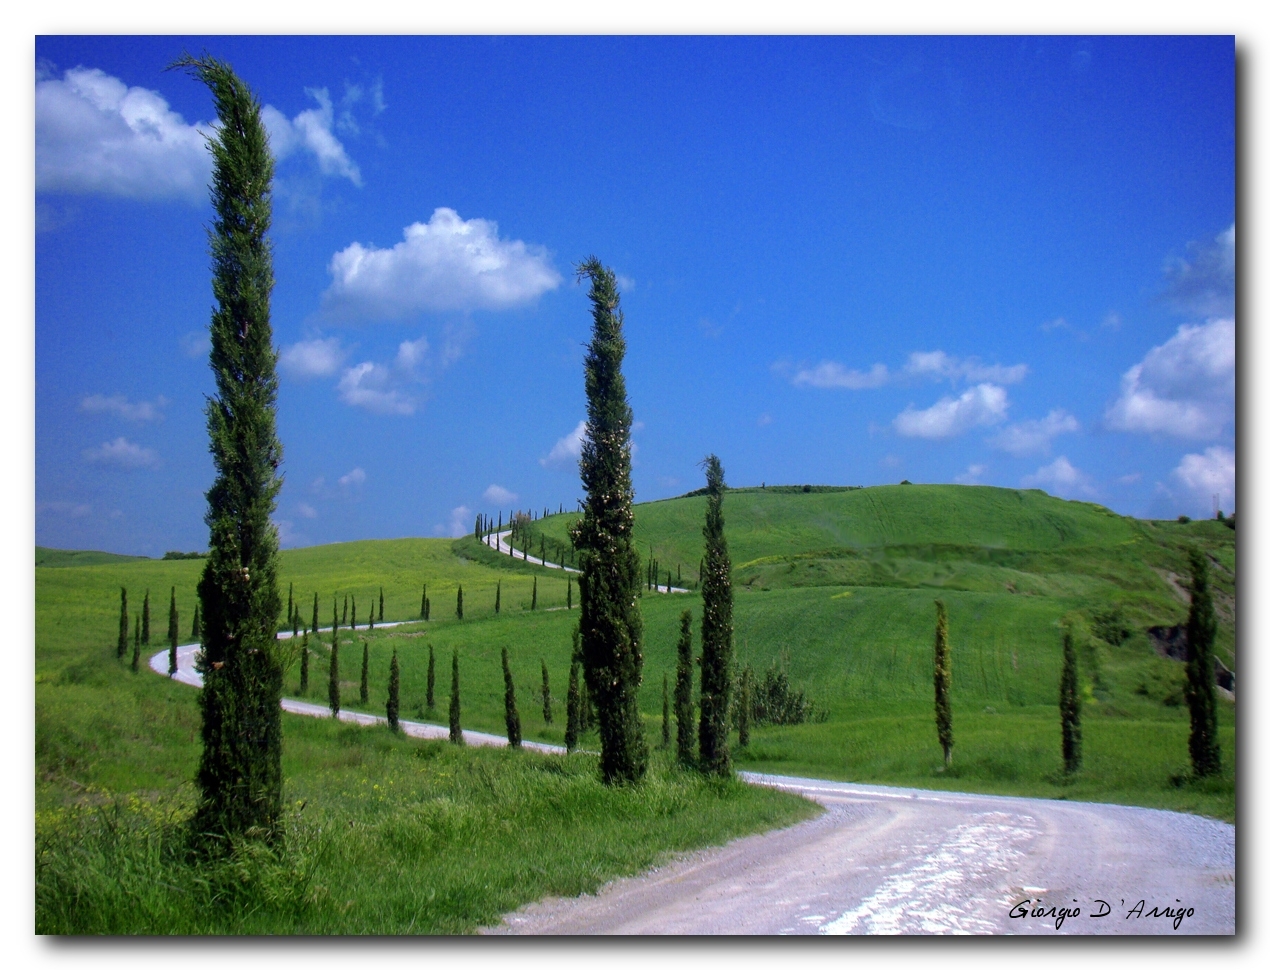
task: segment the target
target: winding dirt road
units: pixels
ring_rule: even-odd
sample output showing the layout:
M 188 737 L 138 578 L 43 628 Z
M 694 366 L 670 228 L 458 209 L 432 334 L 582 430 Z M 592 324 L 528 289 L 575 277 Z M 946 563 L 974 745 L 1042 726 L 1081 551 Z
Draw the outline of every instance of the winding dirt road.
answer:
M 489 548 L 513 558 L 519 558 L 531 564 L 541 565 L 547 568 L 560 569 L 568 573 L 579 574 L 580 570 L 558 563 L 553 563 L 532 555 L 526 555 L 523 551 L 519 556 L 507 540 L 511 533 L 510 529 L 488 535 L 482 540 Z M 665 585 L 651 587 L 654 591 L 664 593 L 688 593 L 688 589 Z
M 680 857 L 641 876 L 610 882 L 595 895 L 538 901 L 508 915 L 487 934 L 1066 934 L 1232 934 L 1235 930 L 1235 828 L 1229 824 L 1187 814 L 1114 805 L 917 790 L 743 773 L 745 781 L 792 791 L 819 802 L 827 810 L 817 819 Z M 178 647 L 177 681 L 202 687 L 194 666 L 198 643 Z M 402 720 L 403 732 L 419 738 L 447 738 L 445 726 Z M 331 716 L 327 706 L 284 698 L 282 709 L 303 716 Z M 505 746 L 505 737 L 464 730 L 468 744 Z M 340 719 L 361 724 L 383 723 L 386 718 L 341 710 Z M 168 651 L 150 657 L 150 669 L 167 676 Z M 525 741 L 525 748 L 562 755 L 562 747 Z

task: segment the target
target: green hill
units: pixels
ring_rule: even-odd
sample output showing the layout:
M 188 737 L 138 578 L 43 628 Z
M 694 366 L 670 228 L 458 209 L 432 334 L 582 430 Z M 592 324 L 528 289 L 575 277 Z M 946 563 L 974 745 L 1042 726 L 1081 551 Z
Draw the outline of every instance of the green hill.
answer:
M 86 551 L 64 550 L 35 546 L 35 566 L 40 567 L 59 567 L 96 565 L 144 560 L 149 557 L 132 556 L 99 551 Z

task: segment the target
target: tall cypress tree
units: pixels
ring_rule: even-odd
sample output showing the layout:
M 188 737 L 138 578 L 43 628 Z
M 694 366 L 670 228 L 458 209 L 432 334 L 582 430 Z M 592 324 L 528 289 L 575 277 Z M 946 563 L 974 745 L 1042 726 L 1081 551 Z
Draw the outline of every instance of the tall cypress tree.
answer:
M 586 497 L 583 514 L 571 535 L 580 552 L 581 653 L 588 694 L 597 704 L 600 735 L 600 773 L 605 783 L 637 782 L 644 776 L 649 758 L 637 700 L 642 674 L 642 618 L 638 606 L 639 558 L 632 541 L 631 428 L 633 417 L 627 399 L 621 367 L 625 351 L 615 274 L 592 256 L 578 268 L 578 276 L 589 278 L 594 331 L 585 362 L 588 433 L 582 444 L 579 466 Z
M 948 642 L 948 628 L 945 604 L 942 600 L 935 600 L 937 614 L 934 651 L 934 678 L 936 723 L 939 740 L 943 750 L 945 767 L 950 766 L 953 743 L 953 734 L 950 692 L 952 679 L 950 649 Z
M 549 725 L 553 723 L 552 699 L 550 685 L 548 670 L 545 659 L 541 659 L 543 710 L 544 723 Z
M 359 697 L 359 703 L 363 706 L 367 706 L 369 699 L 369 646 L 367 641 L 363 639 L 363 651 Z
M 669 748 L 671 739 L 670 720 L 671 719 L 669 681 L 668 673 L 663 673 L 662 735 L 661 746 L 664 750 Z
M 567 753 L 576 749 L 580 728 L 579 662 L 575 660 L 571 662 L 566 699 L 566 724 L 565 741 Z
M 1220 773 L 1221 757 L 1217 728 L 1217 706 L 1215 686 L 1214 653 L 1217 625 L 1209 584 L 1207 557 L 1200 550 L 1193 548 L 1189 552 L 1191 575 L 1191 602 L 1187 620 L 1187 642 L 1188 652 L 1185 694 L 1189 708 L 1191 727 L 1188 746 L 1194 777 L 1204 777 Z
M 459 663 L 456 648 L 453 653 L 452 664 L 452 679 L 449 712 L 449 740 L 453 743 L 461 745 L 465 743 L 462 735 L 459 678 Z
M 338 654 L 339 646 L 337 637 L 333 637 L 328 676 L 328 701 L 333 716 L 338 717 L 340 709 L 340 698 L 339 663 Z
M 347 628 L 349 619 L 349 598 L 347 594 L 344 596 L 342 617 L 341 624 Z
M 173 676 L 177 671 L 177 649 L 179 637 L 179 625 L 175 597 L 175 588 L 173 585 L 171 593 L 168 633 L 169 647 L 169 656 L 168 675 Z
M 318 633 L 319 627 L 319 602 L 318 593 L 314 592 L 313 605 L 312 630 L 315 635 Z
M 382 624 L 384 620 L 384 600 L 383 589 L 381 585 L 379 592 L 379 603 L 378 601 L 379 613 L 378 618 L 380 623 Z
M 420 615 L 421 619 L 427 619 L 427 598 L 426 594 L 427 586 L 428 585 L 424 584 L 421 599 L 421 610 Z
M 501 610 L 501 580 L 499 580 L 496 589 L 496 598 L 494 606 L 494 613 L 499 614 Z
M 149 596 L 149 590 L 147 589 L 144 597 L 142 615 L 142 643 L 149 646 L 150 640 L 150 619 Z
M 308 651 L 309 637 L 308 632 L 306 629 L 303 634 L 303 639 L 301 649 L 300 678 L 299 689 L 298 693 L 302 696 L 306 696 L 308 691 L 309 683 L 309 649 Z
M 464 615 L 463 608 L 463 593 L 461 584 L 459 584 L 457 592 L 456 615 L 459 620 L 462 620 Z
M 430 599 L 425 598 L 424 605 L 424 620 L 430 620 Z
M 295 606 L 293 596 L 293 582 L 289 583 L 287 612 L 287 625 L 288 627 L 292 625 L 293 617 Z
M 337 637 L 339 626 L 339 622 L 338 601 L 337 597 L 333 597 L 333 605 L 332 624 L 331 629 L 333 642 L 337 642 Z
M 536 611 L 537 599 L 537 578 L 536 574 L 533 578 L 533 582 L 531 604 L 531 611 Z
M 142 635 L 141 626 L 141 618 L 137 617 L 134 640 L 133 651 L 131 659 L 131 669 L 135 674 L 139 671 Z
M 121 596 L 119 626 L 117 649 L 117 658 L 122 659 L 127 651 L 129 630 L 129 624 L 126 588 L 121 587 Z
M 521 726 L 516 703 L 514 683 L 510 668 L 507 648 L 503 646 L 502 651 L 502 664 L 505 686 L 505 719 L 509 746 L 515 748 L 521 748 Z
M 266 237 L 270 224 L 273 163 L 258 101 L 227 64 L 207 56 L 198 59 L 185 55 L 175 63 L 210 87 L 220 124 L 209 144 L 213 158 L 212 201 L 215 214 L 210 237 L 215 305 L 210 325 L 210 362 L 217 390 L 205 409 L 216 477 L 208 493 L 209 553 L 199 586 L 204 634 L 200 666 L 203 752 L 198 774 L 201 801 L 194 823 L 208 845 L 217 837 L 259 832 L 272 839 L 279 834 L 282 782 L 280 705 L 283 665 L 275 634 L 281 605 L 277 587 L 278 536 L 270 517 L 276 506 L 282 450 L 276 434 L 277 355 L 272 346 L 269 303 L 273 282 L 271 247 Z
M 713 453 L 704 460 L 707 482 L 707 508 L 703 533 L 705 540 L 705 574 L 702 586 L 701 655 L 701 687 L 699 733 L 699 767 L 705 773 L 723 775 L 732 773 L 727 731 L 727 718 L 730 700 L 733 623 L 732 618 L 733 598 L 730 577 L 730 562 L 724 530 L 722 504 L 725 487 L 723 467 Z
M 429 643 L 429 657 L 427 673 L 426 696 L 426 706 L 428 710 L 435 710 L 435 684 L 436 680 L 435 661 L 435 656 L 433 646 Z
M 190 638 L 197 642 L 201 642 L 202 631 L 201 628 L 201 617 L 200 604 L 196 601 L 193 617 Z
M 693 720 L 693 667 L 691 621 L 691 610 L 684 610 L 680 617 L 680 635 L 677 646 L 677 655 L 675 699 L 675 713 L 677 725 L 677 756 L 680 763 L 686 766 L 695 764 L 695 736 Z
M 386 707 L 386 712 L 389 728 L 394 732 L 399 731 L 399 711 L 400 671 L 396 647 L 394 647 L 390 664 L 388 695 Z
M 356 605 L 355 594 L 352 597 L 352 610 L 351 629 L 355 632 L 357 627 L 356 620 Z
M 1059 704 L 1061 727 L 1062 751 L 1065 773 L 1073 773 L 1079 769 L 1081 762 L 1081 705 L 1078 682 L 1077 658 L 1071 627 L 1066 627 L 1063 636 L 1063 662 L 1059 688 Z

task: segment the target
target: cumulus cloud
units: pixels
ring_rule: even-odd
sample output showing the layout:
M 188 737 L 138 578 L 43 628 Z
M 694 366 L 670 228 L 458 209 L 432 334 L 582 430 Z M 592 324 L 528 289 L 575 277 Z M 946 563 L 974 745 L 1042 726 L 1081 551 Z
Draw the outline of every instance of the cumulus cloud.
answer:
M 1082 495 L 1093 497 L 1096 493 L 1088 476 L 1070 463 L 1066 456 L 1060 456 L 1053 462 L 1037 469 L 1035 473 L 1023 477 L 1022 484 L 1024 488 L 1041 488 L 1053 494 L 1066 498 Z
M 419 403 L 411 388 L 430 382 L 462 355 L 465 332 L 461 329 L 447 328 L 440 350 L 434 352 L 426 336 L 400 342 L 392 362 L 388 364 L 365 361 L 345 370 L 337 386 L 337 392 L 344 403 L 382 414 L 412 415 Z
M 285 372 L 299 378 L 328 376 L 336 372 L 347 356 L 338 337 L 324 338 L 317 338 L 301 341 L 284 348 L 280 356 L 279 365 Z
M 461 505 L 451 510 L 448 526 L 449 536 L 456 538 L 463 536 L 471 529 L 474 521 L 472 510 L 465 505 Z
M 281 161 L 298 150 L 306 150 L 313 155 L 322 174 L 347 178 L 359 188 L 363 183 L 358 167 L 348 156 L 344 146 L 333 133 L 334 109 L 327 88 L 305 88 L 306 93 L 318 103 L 318 107 L 302 111 L 289 121 L 282 112 L 268 104 L 261 110 L 261 119 L 269 135 L 270 145 L 277 160 Z
M 986 470 L 986 466 L 979 464 L 972 464 L 967 467 L 965 472 L 955 477 L 954 481 L 959 484 L 968 485 L 979 484 Z
M 1045 418 L 1039 420 L 1031 419 L 1008 425 L 987 441 L 990 446 L 1017 456 L 1048 453 L 1051 440 L 1060 434 L 1077 432 L 1080 428 L 1079 422 L 1063 409 L 1052 409 Z
M 367 476 L 363 469 L 359 467 L 356 467 L 338 479 L 338 484 L 344 488 L 348 488 L 361 485 L 365 483 Z
M 877 363 L 867 372 L 844 368 L 841 364 L 831 361 L 823 361 L 815 367 L 799 369 L 792 377 L 791 382 L 796 386 L 806 386 L 820 388 L 844 388 L 854 390 L 875 388 L 886 384 L 890 375 L 885 364 Z
M 996 365 L 984 365 L 977 357 L 959 358 L 948 354 L 941 350 L 926 352 L 912 352 L 903 370 L 910 375 L 938 380 L 978 382 L 991 382 L 999 384 L 1017 383 L 1024 379 L 1028 371 L 1027 365 L 1021 364 L 1008 366 Z
M 483 492 L 483 497 L 486 501 L 495 505 L 506 505 L 515 502 L 518 497 L 517 493 L 512 492 L 505 488 L 496 484 L 492 484 Z
M 169 402 L 160 394 L 153 402 L 147 401 L 130 402 L 126 396 L 118 394 L 109 396 L 95 394 L 84 398 L 81 402 L 81 410 L 90 413 L 107 413 L 131 421 L 137 422 L 160 421 L 163 417 L 161 410 Z
M 587 422 L 583 419 L 569 434 L 559 439 L 546 457 L 540 459 L 540 464 L 544 467 L 566 465 L 577 461 L 580 457 L 582 445 L 587 433 Z
M 1228 316 L 1234 313 L 1235 277 L 1235 226 L 1233 224 L 1208 243 L 1188 243 L 1186 256 L 1169 260 L 1165 265 L 1166 298 L 1179 310 L 1207 317 Z
M 1206 449 L 1203 454 L 1186 454 L 1171 475 L 1192 493 L 1205 499 L 1214 495 L 1218 496 L 1219 502 L 1227 498 L 1234 499 L 1236 480 L 1235 452 L 1223 447 L 1215 446 Z
M 313 519 L 318 517 L 318 511 L 311 505 L 301 501 L 297 506 L 297 512 L 302 518 Z
M 95 448 L 87 449 L 82 452 L 84 458 L 87 462 L 127 469 L 148 468 L 157 466 L 159 462 L 158 454 L 153 450 L 132 442 L 121 436 L 110 442 L 106 442 Z
M 210 353 L 210 337 L 207 330 L 188 332 L 181 337 L 180 342 L 183 353 L 188 357 L 195 358 L 206 356 Z
M 382 414 L 410 415 L 414 413 L 416 404 L 412 397 L 393 385 L 393 377 L 390 368 L 370 362 L 362 362 L 344 372 L 337 386 L 339 397 L 346 404 Z
M 37 191 L 110 195 L 141 199 L 204 198 L 212 166 L 205 138 L 214 131 L 206 122 L 188 125 L 157 91 L 130 86 L 98 69 L 79 66 L 66 71 L 62 77 L 37 80 L 35 91 L 35 174 Z
M 1216 437 L 1234 416 L 1235 360 L 1235 330 L 1233 319 L 1216 319 L 1202 325 L 1182 325 L 1169 341 L 1150 350 L 1141 362 L 1130 368 L 1122 377 L 1120 397 L 1109 407 L 1105 415 L 1107 426 L 1113 430 L 1165 434 L 1186 438 L 1200 439 Z
M 518 241 L 499 238 L 497 222 L 476 218 L 464 221 L 452 208 L 437 208 L 428 223 L 415 222 L 403 231 L 404 240 L 387 250 L 355 243 L 333 255 L 328 268 L 334 280 L 323 297 L 328 310 L 339 317 L 396 319 L 422 311 L 501 309 L 527 304 L 562 282 L 545 249 Z
M 990 383 L 983 383 L 968 389 L 958 397 L 946 396 L 926 410 L 916 410 L 911 404 L 893 420 L 893 426 L 900 435 L 933 439 L 947 438 L 961 434 L 977 426 L 990 426 L 1005 420 L 1008 407 L 1008 399 L 1005 389 Z

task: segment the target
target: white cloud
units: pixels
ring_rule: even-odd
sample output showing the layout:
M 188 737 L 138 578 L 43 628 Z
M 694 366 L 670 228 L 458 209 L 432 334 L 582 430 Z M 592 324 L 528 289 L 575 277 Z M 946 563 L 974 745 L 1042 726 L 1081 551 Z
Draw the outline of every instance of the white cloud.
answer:
M 343 145 L 333 133 L 334 110 L 327 88 L 306 88 L 306 93 L 318 102 L 318 107 L 301 112 L 289 121 L 282 112 L 268 104 L 261 110 L 261 119 L 269 134 L 270 146 L 277 160 L 281 161 L 297 150 L 308 150 L 315 158 L 323 175 L 348 178 L 353 184 L 360 187 L 363 183 L 358 166 L 349 158 Z
M 958 397 L 946 396 L 926 410 L 915 410 L 911 404 L 893 420 L 893 424 L 897 432 L 904 436 L 936 439 L 956 436 L 977 426 L 989 426 L 1005 420 L 1008 407 L 1007 392 L 1002 388 L 990 383 L 983 383 L 970 388 Z
M 968 485 L 979 484 L 986 470 L 986 466 L 979 464 L 970 464 L 964 473 L 955 477 L 954 481 L 959 484 Z
M 318 517 L 318 512 L 313 506 L 304 502 L 297 504 L 297 513 L 304 518 L 313 519 Z
M 364 484 L 367 478 L 366 474 L 361 467 L 356 467 L 340 478 L 338 482 L 341 487 L 348 488 Z
M 209 355 L 210 349 L 210 337 L 207 330 L 188 332 L 182 336 L 180 341 L 182 350 L 187 357 L 196 358 Z
M 1047 453 L 1052 439 L 1060 434 L 1077 432 L 1080 428 L 1079 422 L 1063 409 L 1052 409 L 1045 418 L 1039 420 L 1031 419 L 1015 423 L 1004 428 L 987 442 L 990 446 L 1017 456 Z
M 1170 260 L 1164 265 L 1167 282 L 1166 295 L 1177 309 L 1208 317 L 1226 316 L 1234 313 L 1235 271 L 1235 228 L 1233 224 L 1208 243 L 1189 243 L 1187 249 L 1187 257 Z
M 410 373 L 414 373 L 427 362 L 429 346 L 426 336 L 421 336 L 418 340 L 401 342 L 399 346 L 395 361 L 396 365 L 402 370 Z
M 1105 415 L 1106 424 L 1113 430 L 1166 434 L 1187 438 L 1200 439 L 1216 437 L 1234 416 L 1235 355 L 1235 328 L 1232 319 L 1216 319 L 1202 325 L 1182 325 L 1169 341 L 1150 350 L 1141 362 L 1130 368 L 1122 377 L 1120 397 L 1108 409 Z
M 280 367 L 286 372 L 297 377 L 306 377 L 327 376 L 335 373 L 347 355 L 337 336 L 323 339 L 318 338 L 301 341 L 284 348 L 280 356 Z
M 118 394 L 107 397 L 98 393 L 84 398 L 81 402 L 81 410 L 90 413 L 108 413 L 130 421 L 144 422 L 162 420 L 163 416 L 161 410 L 169 402 L 161 394 L 153 402 L 145 401 L 131 402 L 123 395 Z
M 844 388 L 854 390 L 874 388 L 884 385 L 890 377 L 887 367 L 883 364 L 877 363 L 867 372 L 845 369 L 841 364 L 831 361 L 823 361 L 815 367 L 799 369 L 794 375 L 791 382 L 796 386 L 807 386 L 819 388 Z
M 991 382 L 999 384 L 1017 383 L 1025 378 L 1028 371 L 1027 365 L 1021 364 L 1007 366 L 982 364 L 977 357 L 959 358 L 946 354 L 942 349 L 929 352 L 912 352 L 903 370 L 909 375 L 949 381 Z
M 1053 494 L 1068 498 L 1078 494 L 1092 497 L 1096 494 L 1088 476 L 1070 463 L 1066 456 L 1060 456 L 1051 464 L 1038 468 L 1034 474 L 1022 477 L 1022 485 L 1026 488 L 1042 488 Z
M 64 515 L 74 518 L 83 518 L 91 514 L 91 506 L 87 504 L 61 501 L 39 502 L 36 506 L 37 515 L 49 512 L 59 515 Z
M 153 450 L 129 441 L 123 437 L 118 437 L 114 441 L 105 443 L 95 448 L 87 449 L 82 453 L 85 460 L 91 463 L 98 463 L 128 469 L 154 467 L 159 464 L 158 454 Z
M 100 70 L 79 66 L 66 71 L 62 77 L 37 80 L 35 87 L 35 173 L 37 190 L 121 196 L 140 199 L 204 198 L 212 168 L 206 140 L 213 128 L 203 121 L 189 126 L 158 92 L 130 86 Z
M 1220 446 L 1206 448 L 1203 454 L 1186 454 L 1171 475 L 1195 495 L 1206 499 L 1214 495 L 1218 496 L 1219 502 L 1227 498 L 1234 499 L 1236 480 L 1235 452 Z
M 505 488 L 496 484 L 491 484 L 483 494 L 483 498 L 488 502 L 499 506 L 509 504 L 515 502 L 518 497 L 517 493 L 512 492 Z
M 540 464 L 544 467 L 556 465 L 563 465 L 577 461 L 581 453 L 582 443 L 587 433 L 587 421 L 581 420 L 573 431 L 558 440 L 545 458 L 540 459 Z
M 468 533 L 474 525 L 474 518 L 472 510 L 464 504 L 451 510 L 448 531 L 451 537 L 458 538 Z
M 363 407 L 375 413 L 386 414 L 411 415 L 415 409 L 415 401 L 393 385 L 393 379 L 389 368 L 369 362 L 362 362 L 344 372 L 337 386 L 337 390 L 342 401 L 350 406 Z
M 333 255 L 328 268 L 334 280 L 323 297 L 328 308 L 336 314 L 361 318 L 398 318 L 422 311 L 504 309 L 529 303 L 562 282 L 545 249 L 516 240 L 499 239 L 497 223 L 482 219 L 462 220 L 452 208 L 437 208 L 427 224 L 416 222 L 403 231 L 404 239 L 388 250 L 354 243 Z

